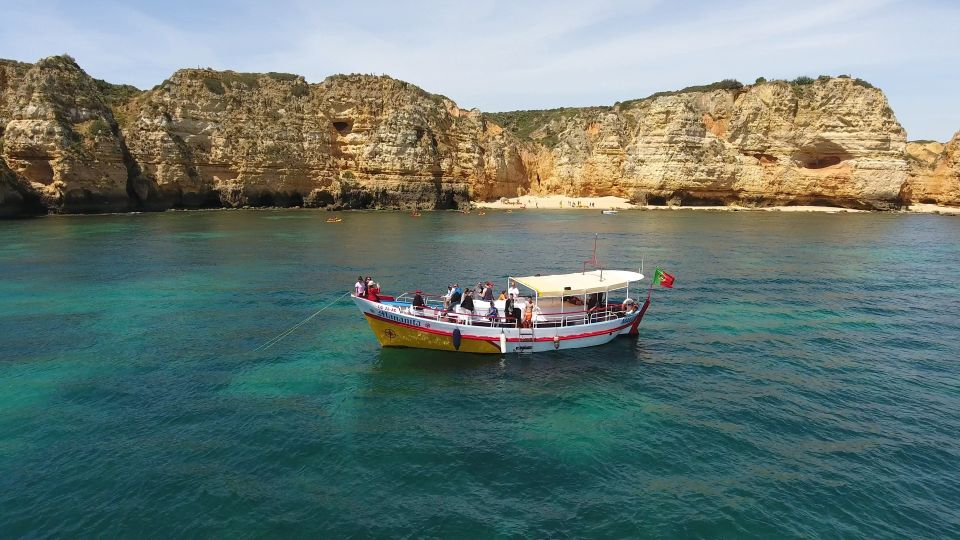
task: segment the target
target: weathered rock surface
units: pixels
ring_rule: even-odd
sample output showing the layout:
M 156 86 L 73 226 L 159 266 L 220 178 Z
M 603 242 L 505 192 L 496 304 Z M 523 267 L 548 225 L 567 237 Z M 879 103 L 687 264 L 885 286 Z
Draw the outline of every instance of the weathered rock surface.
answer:
M 896 207 L 912 198 L 957 205 L 957 139 L 942 148 L 907 147 L 906 136 L 881 92 L 858 80 L 825 77 L 809 84 L 771 83 L 698 87 L 604 107 L 484 114 L 459 109 L 453 101 L 386 76 L 338 75 L 312 85 L 299 76 L 279 73 L 253 74 L 196 69 L 181 70 L 153 89 L 145 92 L 92 79 L 68 56 L 46 58 L 34 64 L 0 60 L 0 216 L 58 212 L 90 212 L 248 206 L 301 206 L 339 208 L 454 208 L 465 203 L 527 193 L 624 196 L 639 202 L 681 204 L 819 204 L 880 209 Z
M 110 108 L 96 82 L 79 68 L 71 58 L 62 56 L 48 58 L 26 68 L 6 64 L 3 105 L 0 113 L 6 121 L 2 134 L 2 156 L 6 166 L 15 176 L 20 188 L 40 197 L 47 208 L 68 212 L 124 211 L 131 209 L 126 189 L 128 176 L 124 147 Z
M 908 143 L 906 150 L 910 167 L 909 178 L 906 191 L 912 202 L 937 204 L 952 206 L 960 206 L 960 131 L 946 144 L 930 141 Z
M 204 70 L 181 70 L 158 88 L 128 103 L 124 112 L 130 123 L 122 126 L 128 146 L 141 171 L 132 184 L 137 203 L 150 208 L 213 206 L 276 205 L 452 208 L 478 197 L 515 196 L 525 173 L 513 138 L 487 126 L 479 111 L 462 111 L 451 101 L 392 78 L 356 75 L 331 77 L 319 84 L 308 85 L 302 77 L 284 74 L 242 74 Z
M 900 205 L 900 192 L 908 174 L 904 151 L 906 135 L 880 91 L 850 78 L 826 78 L 803 86 L 780 81 L 738 88 L 672 93 L 602 108 L 561 110 L 546 122 L 542 119 L 531 122 L 516 115 L 544 113 L 497 113 L 490 117 L 517 128 L 517 135 L 532 140 L 528 163 L 533 191 L 578 196 L 617 195 L 648 203 L 668 204 L 826 204 L 862 208 L 884 209 Z

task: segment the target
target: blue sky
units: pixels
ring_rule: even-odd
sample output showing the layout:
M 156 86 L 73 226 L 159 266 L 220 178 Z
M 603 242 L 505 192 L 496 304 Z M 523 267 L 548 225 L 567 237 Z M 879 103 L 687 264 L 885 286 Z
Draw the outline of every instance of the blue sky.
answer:
M 181 67 L 294 72 L 316 83 L 330 74 L 348 72 L 387 74 L 452 98 L 462 107 L 489 111 L 608 104 L 661 91 L 728 78 L 751 82 L 757 77 L 792 78 L 798 75 L 852 74 L 882 87 L 911 139 L 948 140 L 960 127 L 960 2 L 925 0 L 689 1 L 615 0 L 528 2 L 518 1 L 316 1 L 231 2 L 166 0 L 162 2 L 0 0 L 3 28 L 0 34 L 0 57 L 31 61 L 54 54 L 69 53 L 93 76 L 149 89 Z

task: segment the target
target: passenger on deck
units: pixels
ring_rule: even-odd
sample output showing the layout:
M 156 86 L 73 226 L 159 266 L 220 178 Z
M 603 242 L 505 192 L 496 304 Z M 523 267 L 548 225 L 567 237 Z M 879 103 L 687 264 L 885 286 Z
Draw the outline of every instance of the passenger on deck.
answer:
M 374 301 L 380 301 L 379 295 L 380 289 L 379 284 L 374 282 L 371 277 L 369 278 L 367 292 L 367 299 Z
M 456 305 L 460 303 L 463 297 L 462 292 L 458 284 L 454 284 L 454 289 L 453 287 L 452 293 L 450 297 L 450 305 Z
M 490 302 L 488 310 L 486 316 L 491 323 L 495 323 L 497 321 L 499 314 L 498 310 L 494 303 Z
M 465 295 L 460 303 L 460 307 L 464 310 L 470 312 L 471 314 L 475 311 L 473 299 L 473 293 L 470 289 L 466 289 Z
M 533 315 L 534 311 L 533 307 L 533 303 L 528 301 L 525 308 L 521 325 L 521 327 L 527 328 L 531 328 L 533 323 Z
M 515 294 L 510 294 L 510 297 L 506 300 L 504 313 L 505 317 L 512 318 L 508 322 L 516 327 L 519 323 L 521 318 L 521 310 L 515 306 L 516 298 Z
M 413 309 L 422 311 L 425 305 L 424 299 L 422 295 L 422 290 L 416 290 L 412 301 L 412 305 Z
M 507 292 L 506 290 L 502 290 L 498 298 L 499 301 L 503 301 L 507 299 Z
M 446 294 L 443 297 L 443 304 L 444 310 L 449 310 L 451 303 L 451 297 L 453 293 L 453 285 L 448 285 Z
M 366 287 L 365 282 L 362 276 L 358 276 L 358 280 L 355 284 L 355 297 L 364 297 L 365 295 Z
M 483 290 L 482 298 L 483 300 L 493 302 L 493 284 L 489 281 L 487 281 Z
M 508 291 L 507 291 L 509 295 L 513 295 L 515 299 L 520 297 L 520 292 L 516 285 L 516 284 L 512 279 L 509 284 Z

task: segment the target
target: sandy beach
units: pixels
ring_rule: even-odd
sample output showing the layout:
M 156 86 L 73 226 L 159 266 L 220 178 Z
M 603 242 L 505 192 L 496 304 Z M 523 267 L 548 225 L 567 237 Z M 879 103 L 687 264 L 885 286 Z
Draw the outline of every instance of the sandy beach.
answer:
M 690 210 L 731 211 L 800 212 L 843 213 L 857 213 L 869 211 L 836 207 L 803 205 L 790 206 L 749 207 L 735 205 L 725 206 L 677 206 L 655 205 L 633 205 L 625 198 L 611 196 L 599 197 L 573 197 L 561 195 L 552 195 L 548 196 L 524 196 L 490 202 L 476 202 L 472 204 L 475 208 L 498 209 L 554 209 L 577 210 L 625 210 L 629 209 L 682 211 Z M 903 211 L 912 213 L 955 214 L 960 215 L 960 207 L 949 207 L 930 204 L 916 204 L 905 208 Z

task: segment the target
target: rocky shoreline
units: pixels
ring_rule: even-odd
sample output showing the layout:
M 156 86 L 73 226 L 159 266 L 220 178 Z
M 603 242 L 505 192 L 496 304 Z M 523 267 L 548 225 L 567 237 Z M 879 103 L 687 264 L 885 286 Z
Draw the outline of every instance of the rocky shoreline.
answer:
M 252 207 L 309 207 L 333 209 L 451 209 L 517 197 L 618 197 L 634 205 L 682 207 L 824 206 L 865 210 L 896 210 L 918 203 L 960 207 L 960 133 L 946 144 L 928 141 L 910 143 L 881 91 L 860 80 L 842 76 L 744 85 L 733 81 L 663 93 L 606 107 L 491 113 L 461 109 L 451 100 L 386 76 L 337 75 L 312 85 L 298 75 L 185 69 L 148 91 L 93 79 L 69 56 L 56 56 L 30 64 L 0 59 L 0 218 L 57 213 L 92 213 Z

